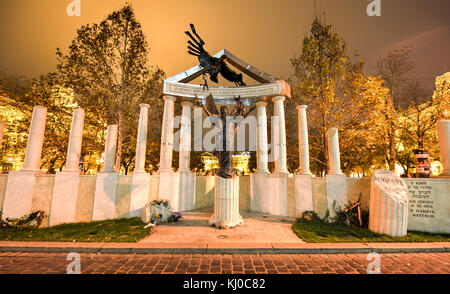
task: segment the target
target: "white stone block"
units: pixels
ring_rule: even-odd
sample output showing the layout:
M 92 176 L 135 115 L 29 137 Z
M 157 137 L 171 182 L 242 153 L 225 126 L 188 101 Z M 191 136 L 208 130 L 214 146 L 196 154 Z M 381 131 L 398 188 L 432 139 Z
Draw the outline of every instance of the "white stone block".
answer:
M 345 174 L 330 174 L 326 176 L 327 194 L 327 201 L 330 219 L 336 216 L 336 213 L 333 207 L 333 203 L 335 202 L 336 207 L 344 208 L 348 201 L 348 190 L 346 178 Z
M 231 228 L 243 224 L 243 219 L 239 212 L 239 177 L 235 176 L 230 179 L 226 179 L 215 176 L 215 196 L 214 213 L 209 220 L 209 224 L 214 226 L 218 228 Z
M 115 210 L 117 193 L 117 189 L 118 175 L 113 172 L 101 172 L 97 174 L 95 191 L 94 200 L 93 215 L 92 220 L 95 221 L 110 219 L 115 219 Z
M 139 217 L 142 209 L 148 202 L 149 196 L 150 174 L 144 173 L 134 172 L 132 175 L 131 193 L 130 198 L 130 209 L 129 216 L 130 218 L 135 217 Z
M 3 217 L 14 218 L 18 218 L 30 213 L 31 211 L 34 188 L 36 180 L 36 171 L 17 171 L 15 172 L 10 172 L 8 176 L 3 205 Z
M 179 185 L 178 192 L 179 190 L 178 197 L 179 197 L 178 202 L 178 209 L 174 209 L 174 211 L 190 211 L 195 209 L 195 193 L 196 175 L 193 173 L 179 173 L 178 177 L 179 177 L 178 183 Z
M 288 190 L 287 192 L 288 186 L 287 182 L 289 174 L 271 174 L 270 176 L 269 199 L 268 205 L 269 211 L 267 212 L 273 215 L 284 216 L 288 216 Z
M 250 211 L 259 212 L 282 216 L 288 216 L 287 184 L 288 176 L 287 174 L 252 174 L 250 177 Z
M 269 213 L 270 209 L 269 208 L 269 196 L 270 178 L 270 174 L 251 174 L 250 177 L 250 211 L 256 212 Z
M 313 204 L 312 181 L 312 175 L 294 175 L 295 191 L 296 215 L 299 219 L 305 211 L 313 211 Z
M 178 195 L 179 181 L 179 174 L 172 172 L 167 172 L 159 171 L 159 185 L 158 200 L 168 200 L 171 207 L 177 212 L 179 208 L 179 198 L 174 195 Z
M 65 223 L 71 223 L 75 222 L 75 217 L 77 200 L 78 196 L 79 182 L 80 172 L 72 172 L 64 171 L 62 172 L 57 172 L 55 176 L 55 180 L 53 189 L 50 213 L 49 226 L 52 226 Z

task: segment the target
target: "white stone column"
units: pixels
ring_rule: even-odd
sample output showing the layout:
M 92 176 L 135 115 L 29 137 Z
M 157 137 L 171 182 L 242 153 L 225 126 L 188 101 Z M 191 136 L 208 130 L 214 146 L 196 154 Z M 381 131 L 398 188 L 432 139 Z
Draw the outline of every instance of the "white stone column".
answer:
M 140 106 L 140 113 L 138 130 L 137 137 L 135 164 L 134 173 L 145 173 L 145 164 L 146 154 L 147 142 L 148 120 L 148 110 L 150 105 L 142 103 L 138 106 Z
M 257 169 L 257 173 L 262 174 L 269 174 L 268 163 L 268 151 L 267 128 L 267 111 L 266 113 L 267 102 L 260 101 L 256 103 L 257 111 Z
M 4 130 L 5 123 L 2 121 L 0 121 L 0 149 L 1 147 L 2 141 Z
M 66 165 L 63 170 L 68 172 L 79 171 L 79 165 L 81 154 L 82 140 L 83 136 L 84 122 L 85 113 L 83 109 L 75 109 L 72 120 L 71 129 L 68 146 L 67 158 Z
M 117 142 L 117 137 L 118 125 L 110 125 L 107 127 L 107 131 L 106 140 L 104 154 L 104 162 L 102 170 L 102 172 L 114 172 L 116 152 Z
M 64 223 L 71 223 L 75 222 L 77 198 L 78 198 L 80 171 L 79 165 L 81 154 L 81 150 L 83 133 L 85 112 L 81 109 L 76 109 L 73 115 L 70 135 L 69 140 L 66 165 L 62 172 L 57 172 L 55 176 L 49 219 L 49 225 L 52 226 Z
M 311 174 L 310 170 L 309 151 L 308 128 L 307 123 L 307 119 L 306 110 L 308 106 L 304 105 L 297 106 L 298 114 L 298 125 L 299 147 L 299 156 L 300 170 L 300 174 L 307 175 Z
M 117 135 L 118 125 L 109 125 L 107 129 L 106 141 L 104 155 L 104 164 L 101 172 L 97 174 L 94 196 L 94 202 L 92 220 L 96 221 L 108 219 L 113 219 L 117 216 L 115 212 L 116 204 L 118 176 L 114 169 L 117 143 Z
M 132 175 L 132 187 L 130 198 L 130 208 L 128 217 L 139 217 L 142 210 L 149 200 L 149 196 L 150 174 L 145 172 L 145 166 L 147 143 L 148 119 L 148 112 L 150 105 L 146 104 L 140 104 L 140 113 L 136 149 L 135 168 Z
M 343 174 L 341 169 L 340 156 L 339 144 L 338 133 L 338 129 L 336 128 L 330 128 L 327 133 L 328 140 L 328 144 L 329 166 L 329 170 L 328 174 L 333 175 Z
M 274 119 L 272 123 L 273 125 L 273 136 L 272 141 L 274 157 L 274 173 L 283 174 L 288 174 L 287 166 L 286 147 L 286 138 L 285 119 L 284 104 L 285 96 L 277 96 L 272 99 L 274 103 Z
M 20 171 L 10 172 L 8 175 L 2 209 L 4 214 L 3 217 L 18 218 L 30 213 L 31 213 L 36 178 L 36 174 L 40 169 L 40 163 L 44 137 L 47 112 L 47 108 L 40 106 L 35 106 L 33 112 L 29 132 L 24 166 Z
M 180 135 L 180 142 L 179 163 L 179 167 L 178 172 L 185 173 L 190 173 L 190 163 L 191 141 L 191 112 L 193 105 L 193 103 L 189 101 L 184 101 L 181 103 L 182 107 L 182 113 Z
M 21 171 L 36 171 L 40 170 L 40 163 L 41 157 L 44 138 L 46 121 L 47 113 L 47 108 L 40 106 L 35 106 L 33 111 L 29 134 L 28 139 L 25 160 L 24 166 Z
M 441 161 L 444 170 L 441 176 L 450 176 L 450 120 L 441 120 L 437 122 L 437 127 L 439 143 L 441 159 Z
M 172 96 L 164 96 L 165 103 L 164 108 L 163 122 L 162 127 L 161 142 L 160 159 L 160 163 L 159 172 L 172 172 L 173 141 L 174 134 L 173 130 L 174 126 L 174 103 L 176 98 Z

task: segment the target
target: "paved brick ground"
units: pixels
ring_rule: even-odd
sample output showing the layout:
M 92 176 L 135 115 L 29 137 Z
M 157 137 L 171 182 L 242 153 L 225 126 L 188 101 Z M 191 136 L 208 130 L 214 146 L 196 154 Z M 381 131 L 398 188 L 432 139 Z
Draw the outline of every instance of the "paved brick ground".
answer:
M 200 255 L 190 254 L 120 255 L 81 254 L 81 270 L 82 274 L 199 274 L 268 274 L 353 274 L 366 273 L 366 269 L 369 262 L 365 254 L 306 255 Z M 409 253 L 407 254 L 381 254 L 381 273 L 388 274 L 450 274 L 450 253 Z M 64 274 L 68 264 L 72 261 L 67 261 L 67 254 L 54 253 L 50 254 L 42 253 L 6 253 L 0 253 L 0 274 L 10 273 L 17 274 Z

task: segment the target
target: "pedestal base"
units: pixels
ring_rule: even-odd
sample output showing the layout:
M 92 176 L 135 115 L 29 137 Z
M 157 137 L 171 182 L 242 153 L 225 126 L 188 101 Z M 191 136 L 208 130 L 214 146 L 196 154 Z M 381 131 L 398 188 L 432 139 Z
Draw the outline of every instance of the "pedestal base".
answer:
M 239 212 L 239 177 L 235 176 L 230 179 L 226 179 L 215 176 L 215 192 L 214 213 L 209 220 L 209 224 L 217 228 L 221 229 L 225 228 L 226 229 L 238 226 L 243 224 L 243 219 Z

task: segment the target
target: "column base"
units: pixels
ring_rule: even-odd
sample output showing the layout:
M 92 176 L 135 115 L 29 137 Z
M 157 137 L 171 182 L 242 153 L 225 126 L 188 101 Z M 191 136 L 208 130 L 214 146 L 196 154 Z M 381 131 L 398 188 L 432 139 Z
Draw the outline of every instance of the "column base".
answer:
M 129 217 L 131 218 L 140 216 L 142 208 L 148 203 L 149 197 L 150 174 L 143 172 L 136 172 L 136 171 L 132 173 L 132 189 L 130 197 L 130 202 Z
M 348 193 L 347 180 L 345 174 L 330 174 L 326 176 L 327 203 L 328 207 L 330 220 L 336 216 L 336 212 L 334 208 L 334 204 L 342 209 L 344 208 L 348 201 Z
M 273 174 L 289 174 L 289 172 L 286 168 L 286 170 L 274 171 Z
M 36 176 L 37 172 L 28 170 L 21 170 L 8 173 L 7 181 L 3 203 L 3 218 L 18 218 L 22 217 L 27 214 L 31 213 L 34 190 L 36 180 Z
M 70 172 L 70 171 L 65 170 L 61 172 L 57 172 L 55 176 L 55 180 L 53 188 L 53 193 L 50 212 L 49 226 L 53 226 L 65 223 L 71 223 L 75 222 L 77 198 L 78 198 L 79 180 L 80 176 L 79 171 Z
M 233 178 L 227 179 L 215 176 L 215 194 L 214 213 L 209 220 L 209 224 L 219 229 L 227 229 L 235 227 L 243 224 L 243 219 L 239 212 L 239 177 L 235 176 Z
M 101 172 L 97 174 L 94 198 L 94 203 L 93 210 L 92 221 L 98 221 L 102 220 L 113 219 L 116 217 L 115 213 L 117 190 L 118 174 L 114 172 Z
M 267 169 L 263 170 L 258 170 L 254 173 L 257 174 L 270 174 L 270 171 Z

